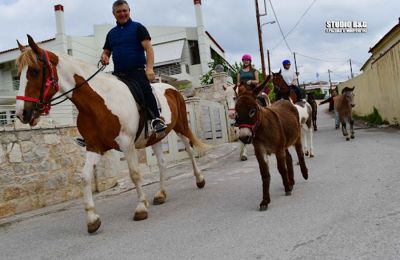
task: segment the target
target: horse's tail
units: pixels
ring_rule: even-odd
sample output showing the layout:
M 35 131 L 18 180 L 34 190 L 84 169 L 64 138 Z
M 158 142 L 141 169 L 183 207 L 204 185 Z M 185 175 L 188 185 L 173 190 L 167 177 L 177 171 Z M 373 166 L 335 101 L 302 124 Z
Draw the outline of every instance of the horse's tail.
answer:
M 178 133 L 182 134 L 188 138 L 192 146 L 193 146 L 197 149 L 200 154 L 204 154 L 205 151 L 211 148 L 211 146 L 202 142 L 202 141 L 195 136 L 190 128 L 187 116 L 187 113 L 185 101 L 182 95 L 182 94 L 177 91 L 176 92 L 176 100 L 178 108 L 178 119 L 180 122 L 179 126 L 175 126 L 174 130 Z
M 203 143 L 202 141 L 195 136 L 189 128 L 188 135 L 190 136 L 187 136 L 189 139 L 192 145 L 197 149 L 200 154 L 202 154 L 211 148 L 212 146 L 208 144 Z

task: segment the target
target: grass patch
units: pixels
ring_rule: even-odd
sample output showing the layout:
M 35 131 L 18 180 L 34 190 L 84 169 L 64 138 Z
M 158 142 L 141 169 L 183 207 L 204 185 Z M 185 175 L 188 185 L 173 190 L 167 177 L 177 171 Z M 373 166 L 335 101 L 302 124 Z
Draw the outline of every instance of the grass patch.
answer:
M 365 116 L 361 116 L 355 115 L 354 116 L 355 119 L 359 119 L 367 122 L 371 124 L 378 125 L 385 124 L 389 124 L 389 122 L 383 119 L 379 113 L 379 112 L 376 107 L 373 107 L 373 112 Z

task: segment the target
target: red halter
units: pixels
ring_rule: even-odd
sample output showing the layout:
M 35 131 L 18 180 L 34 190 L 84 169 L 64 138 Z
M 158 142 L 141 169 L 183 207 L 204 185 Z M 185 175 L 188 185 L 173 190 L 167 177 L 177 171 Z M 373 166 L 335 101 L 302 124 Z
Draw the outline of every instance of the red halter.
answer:
M 254 138 L 256 132 L 261 123 L 260 117 L 260 113 L 259 108 L 257 108 L 256 117 L 256 122 L 255 120 L 254 124 L 240 124 L 238 125 L 239 129 L 242 128 L 248 128 L 250 129 L 252 133 L 252 137 Z
M 50 101 L 45 101 L 48 95 L 49 91 L 53 88 L 57 93 L 59 90 L 59 85 L 55 77 L 55 72 L 54 67 L 50 61 L 49 56 L 47 51 L 44 51 L 43 60 L 43 76 L 42 85 L 40 90 L 40 94 L 38 98 L 29 97 L 25 96 L 16 96 L 16 100 L 22 100 L 35 103 L 35 109 L 41 114 L 48 114 L 51 108 Z M 46 66 L 49 66 L 50 74 L 45 79 L 46 71 Z

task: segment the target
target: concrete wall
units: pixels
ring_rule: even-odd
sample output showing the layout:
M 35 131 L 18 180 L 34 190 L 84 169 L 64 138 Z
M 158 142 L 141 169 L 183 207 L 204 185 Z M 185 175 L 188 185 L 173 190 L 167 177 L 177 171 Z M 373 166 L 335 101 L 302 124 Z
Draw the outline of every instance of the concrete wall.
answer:
M 400 44 L 398 44 L 372 65 L 371 69 L 365 71 L 358 76 L 339 85 L 339 91 L 347 86 L 350 87 L 355 86 L 355 103 L 356 105 L 353 110 L 357 115 L 364 116 L 373 112 L 373 107 L 376 107 L 383 119 L 393 124 L 400 122 Z
M 76 127 L 25 129 L 17 129 L 9 127 L 8 129 L 0 129 L 0 218 L 14 215 L 19 213 L 82 197 L 80 172 L 84 162 L 84 149 L 75 144 L 74 140 L 79 134 Z M 114 155 L 105 156 L 95 173 L 96 178 L 93 184 L 93 190 L 102 191 L 116 185 L 116 178 L 110 170 Z

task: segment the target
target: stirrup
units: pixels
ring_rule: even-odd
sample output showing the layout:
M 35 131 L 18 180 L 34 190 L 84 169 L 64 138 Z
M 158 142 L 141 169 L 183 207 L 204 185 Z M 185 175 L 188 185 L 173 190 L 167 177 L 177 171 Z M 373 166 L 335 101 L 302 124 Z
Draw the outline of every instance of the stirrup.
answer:
M 152 120 L 150 124 L 152 129 L 155 133 L 159 133 L 164 131 L 167 127 L 163 120 L 159 118 L 156 118 Z
M 75 141 L 79 146 L 84 147 L 86 146 L 86 143 L 84 139 L 82 138 L 76 138 Z

